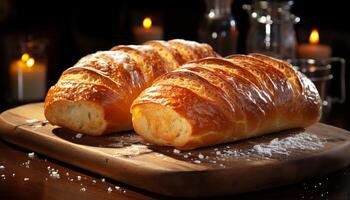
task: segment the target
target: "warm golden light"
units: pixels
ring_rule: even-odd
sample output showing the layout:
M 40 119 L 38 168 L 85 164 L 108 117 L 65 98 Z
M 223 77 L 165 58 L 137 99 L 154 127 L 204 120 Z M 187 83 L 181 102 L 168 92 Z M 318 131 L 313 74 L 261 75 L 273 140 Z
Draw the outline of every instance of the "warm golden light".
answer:
M 22 61 L 24 62 L 28 61 L 28 60 L 30 57 L 28 53 L 24 53 L 21 58 Z
M 309 38 L 309 42 L 312 44 L 318 44 L 319 42 L 319 34 L 317 29 L 313 29 L 311 33 Z
M 34 63 L 35 65 L 35 60 L 33 58 L 29 58 L 27 62 L 26 61 L 26 66 L 30 68 L 33 67 Z
M 21 57 L 21 61 L 29 68 L 30 68 L 34 66 L 35 62 L 34 58 L 30 57 L 31 56 L 27 53 L 24 53 Z
M 143 27 L 147 29 L 151 28 L 152 24 L 152 22 L 151 18 L 147 17 L 143 20 Z

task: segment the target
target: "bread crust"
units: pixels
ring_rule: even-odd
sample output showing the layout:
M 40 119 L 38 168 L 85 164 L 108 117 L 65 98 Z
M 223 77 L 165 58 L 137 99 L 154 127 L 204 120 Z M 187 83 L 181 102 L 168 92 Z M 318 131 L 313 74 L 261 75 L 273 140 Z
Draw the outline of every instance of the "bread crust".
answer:
M 142 90 L 151 85 L 154 79 L 167 72 L 176 69 L 182 64 L 196 58 L 200 58 L 217 55 L 209 45 L 183 40 L 173 40 L 181 44 L 181 48 L 174 47 L 171 42 L 161 41 L 150 41 L 143 45 L 121 45 L 114 47 L 109 51 L 100 51 L 86 56 L 82 58 L 72 67 L 64 71 L 56 85 L 52 86 L 49 90 L 45 99 L 44 112 L 45 116 L 52 124 L 71 129 L 86 134 L 96 136 L 114 132 L 132 129 L 130 109 L 132 102 L 139 94 Z
M 191 149 L 239 140 L 291 128 L 301 128 L 306 127 L 318 121 L 321 114 L 321 100 L 316 88 L 312 82 L 301 73 L 295 70 L 288 63 L 273 58 L 258 54 L 250 55 L 234 55 L 227 58 L 207 58 L 193 61 L 170 73 L 161 76 L 154 82 L 152 86 L 143 91 L 134 101 L 131 108 L 134 130 L 148 141 L 160 145 L 173 146 L 180 149 Z M 163 120 L 158 117 L 163 111 L 169 120 Z M 171 139 L 162 140 L 167 137 L 169 132 L 176 136 Z

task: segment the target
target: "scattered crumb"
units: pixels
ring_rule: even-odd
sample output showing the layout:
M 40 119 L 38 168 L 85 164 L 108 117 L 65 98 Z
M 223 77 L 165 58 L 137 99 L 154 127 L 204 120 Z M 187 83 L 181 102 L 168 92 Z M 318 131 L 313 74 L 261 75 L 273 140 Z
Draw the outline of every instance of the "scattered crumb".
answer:
M 101 181 L 104 182 L 105 182 L 105 178 L 101 178 Z
M 70 173 L 66 172 L 66 176 L 69 176 L 69 174 Z
M 51 172 L 50 177 L 52 177 L 58 179 L 60 178 L 60 174 L 56 171 L 52 171 L 52 174 Z
M 5 166 L 1 165 L 0 166 L 0 170 L 6 169 L 5 168 Z
M 119 186 L 115 186 L 116 191 L 117 190 L 120 190 L 120 187 Z
M 184 158 L 188 158 L 189 157 L 186 153 L 184 156 Z
M 95 185 L 96 181 L 96 180 L 92 180 L 92 181 Z
M 48 170 L 48 174 L 49 172 L 50 177 L 57 179 L 60 179 L 60 176 L 58 168 L 57 170 L 53 168 L 52 169 L 49 165 L 47 168 Z
M 173 152 L 177 154 L 181 153 L 181 151 L 177 149 L 174 149 Z
M 27 154 L 29 158 L 34 158 L 35 157 L 35 153 L 33 152 Z
M 15 177 L 15 173 L 13 173 L 12 176 Z
M 204 155 L 203 154 L 199 154 L 198 157 L 200 159 L 204 159 Z
M 110 193 L 113 191 L 111 187 L 108 187 L 107 192 Z
M 77 176 L 77 180 L 80 181 L 81 180 L 81 176 Z
M 79 133 L 75 135 L 75 138 L 79 139 L 83 137 L 83 134 Z
M 24 178 L 24 181 L 29 181 L 29 178 Z
M 22 166 L 26 166 L 24 167 L 28 168 L 30 167 L 30 160 L 25 161 L 27 162 L 22 163 Z
M 86 188 L 84 187 L 80 189 L 80 191 L 85 192 L 86 190 Z
M 192 162 L 199 164 L 202 162 L 199 160 L 195 160 Z

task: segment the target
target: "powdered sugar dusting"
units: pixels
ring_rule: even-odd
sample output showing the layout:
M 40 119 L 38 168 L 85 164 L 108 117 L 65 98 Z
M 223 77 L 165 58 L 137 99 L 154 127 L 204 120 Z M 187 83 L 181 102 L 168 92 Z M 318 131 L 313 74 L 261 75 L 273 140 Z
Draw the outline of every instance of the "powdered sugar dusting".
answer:
M 147 146 L 139 144 L 133 144 L 124 148 L 118 149 L 112 156 L 116 157 L 123 156 L 129 157 L 133 156 L 137 156 L 143 154 L 151 152 L 152 150 L 147 147 Z
M 142 82 L 141 79 L 141 78 L 136 70 L 135 66 L 134 65 L 131 61 L 131 59 L 128 54 L 122 51 L 112 51 L 108 53 L 110 57 L 114 60 L 114 62 L 123 67 L 130 75 L 133 87 L 141 87 L 140 83 Z
M 276 154 L 289 155 L 292 150 L 317 150 L 323 148 L 324 146 L 325 141 L 322 140 L 317 136 L 313 134 L 305 133 L 301 133 L 296 135 L 288 137 L 282 139 L 276 138 L 272 140 L 267 144 L 262 144 L 254 145 L 253 149 L 255 153 L 262 156 L 266 156 L 270 157 L 274 154 Z
M 28 119 L 24 121 L 27 123 L 34 123 L 40 121 L 37 119 Z
M 265 159 L 275 158 L 283 156 L 288 156 L 294 152 L 303 151 L 313 151 L 318 150 L 323 148 L 327 140 L 321 138 L 314 134 L 304 132 L 280 139 L 278 138 L 273 139 L 267 143 L 263 143 L 257 144 L 249 148 L 245 149 L 241 149 L 231 148 L 228 146 L 224 149 L 220 151 L 218 149 L 216 152 L 216 157 L 220 159 L 244 158 L 245 160 Z
M 174 41 L 178 42 L 190 47 L 190 48 L 195 49 L 200 48 L 200 44 L 196 42 L 192 41 L 189 41 L 181 39 L 174 39 Z
M 146 51 L 152 51 L 153 49 L 153 47 L 149 45 L 128 45 L 128 47 L 143 51 L 143 52 Z
M 179 151 L 175 149 L 172 151 L 173 155 L 180 156 L 180 158 L 191 162 L 195 164 L 208 164 L 215 165 L 221 167 L 226 167 L 225 163 L 229 163 L 233 161 L 252 161 L 274 159 L 278 159 L 307 151 L 314 151 L 322 149 L 326 143 L 326 139 L 310 133 L 302 132 L 303 133 L 294 134 L 287 137 L 277 138 L 272 139 L 267 142 L 260 142 L 250 141 L 249 144 L 241 146 L 233 144 L 212 148 L 205 153 L 205 154 L 201 151 L 194 151 L 190 152 L 184 151 Z

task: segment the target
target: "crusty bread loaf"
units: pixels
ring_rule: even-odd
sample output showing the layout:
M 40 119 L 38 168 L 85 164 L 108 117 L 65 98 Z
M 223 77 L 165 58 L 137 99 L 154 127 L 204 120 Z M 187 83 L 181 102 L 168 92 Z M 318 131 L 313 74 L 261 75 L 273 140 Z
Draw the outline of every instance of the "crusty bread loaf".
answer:
M 134 130 L 147 141 L 160 145 L 173 146 L 180 149 L 190 149 L 234 141 L 291 128 L 306 127 L 319 120 L 321 112 L 321 102 L 320 97 L 313 83 L 302 74 L 296 71 L 286 62 L 258 54 L 249 55 L 235 55 L 225 58 L 207 58 L 191 62 L 174 71 L 165 74 L 160 77 L 148 88 L 141 93 L 135 100 L 131 108 Z
M 166 72 L 171 71 L 177 68 L 182 64 L 189 61 L 210 56 L 218 56 L 208 44 L 201 44 L 194 42 L 177 39 L 166 42 L 164 41 L 153 41 L 147 42 L 143 45 L 116 46 L 109 51 L 102 51 L 86 56 L 81 59 L 72 67 L 64 71 L 57 84 L 50 88 L 45 100 L 45 117 L 53 124 L 69 128 L 76 131 L 87 134 L 96 136 L 112 132 L 132 129 L 130 106 L 132 102 L 143 89 L 151 85 L 153 80 Z

